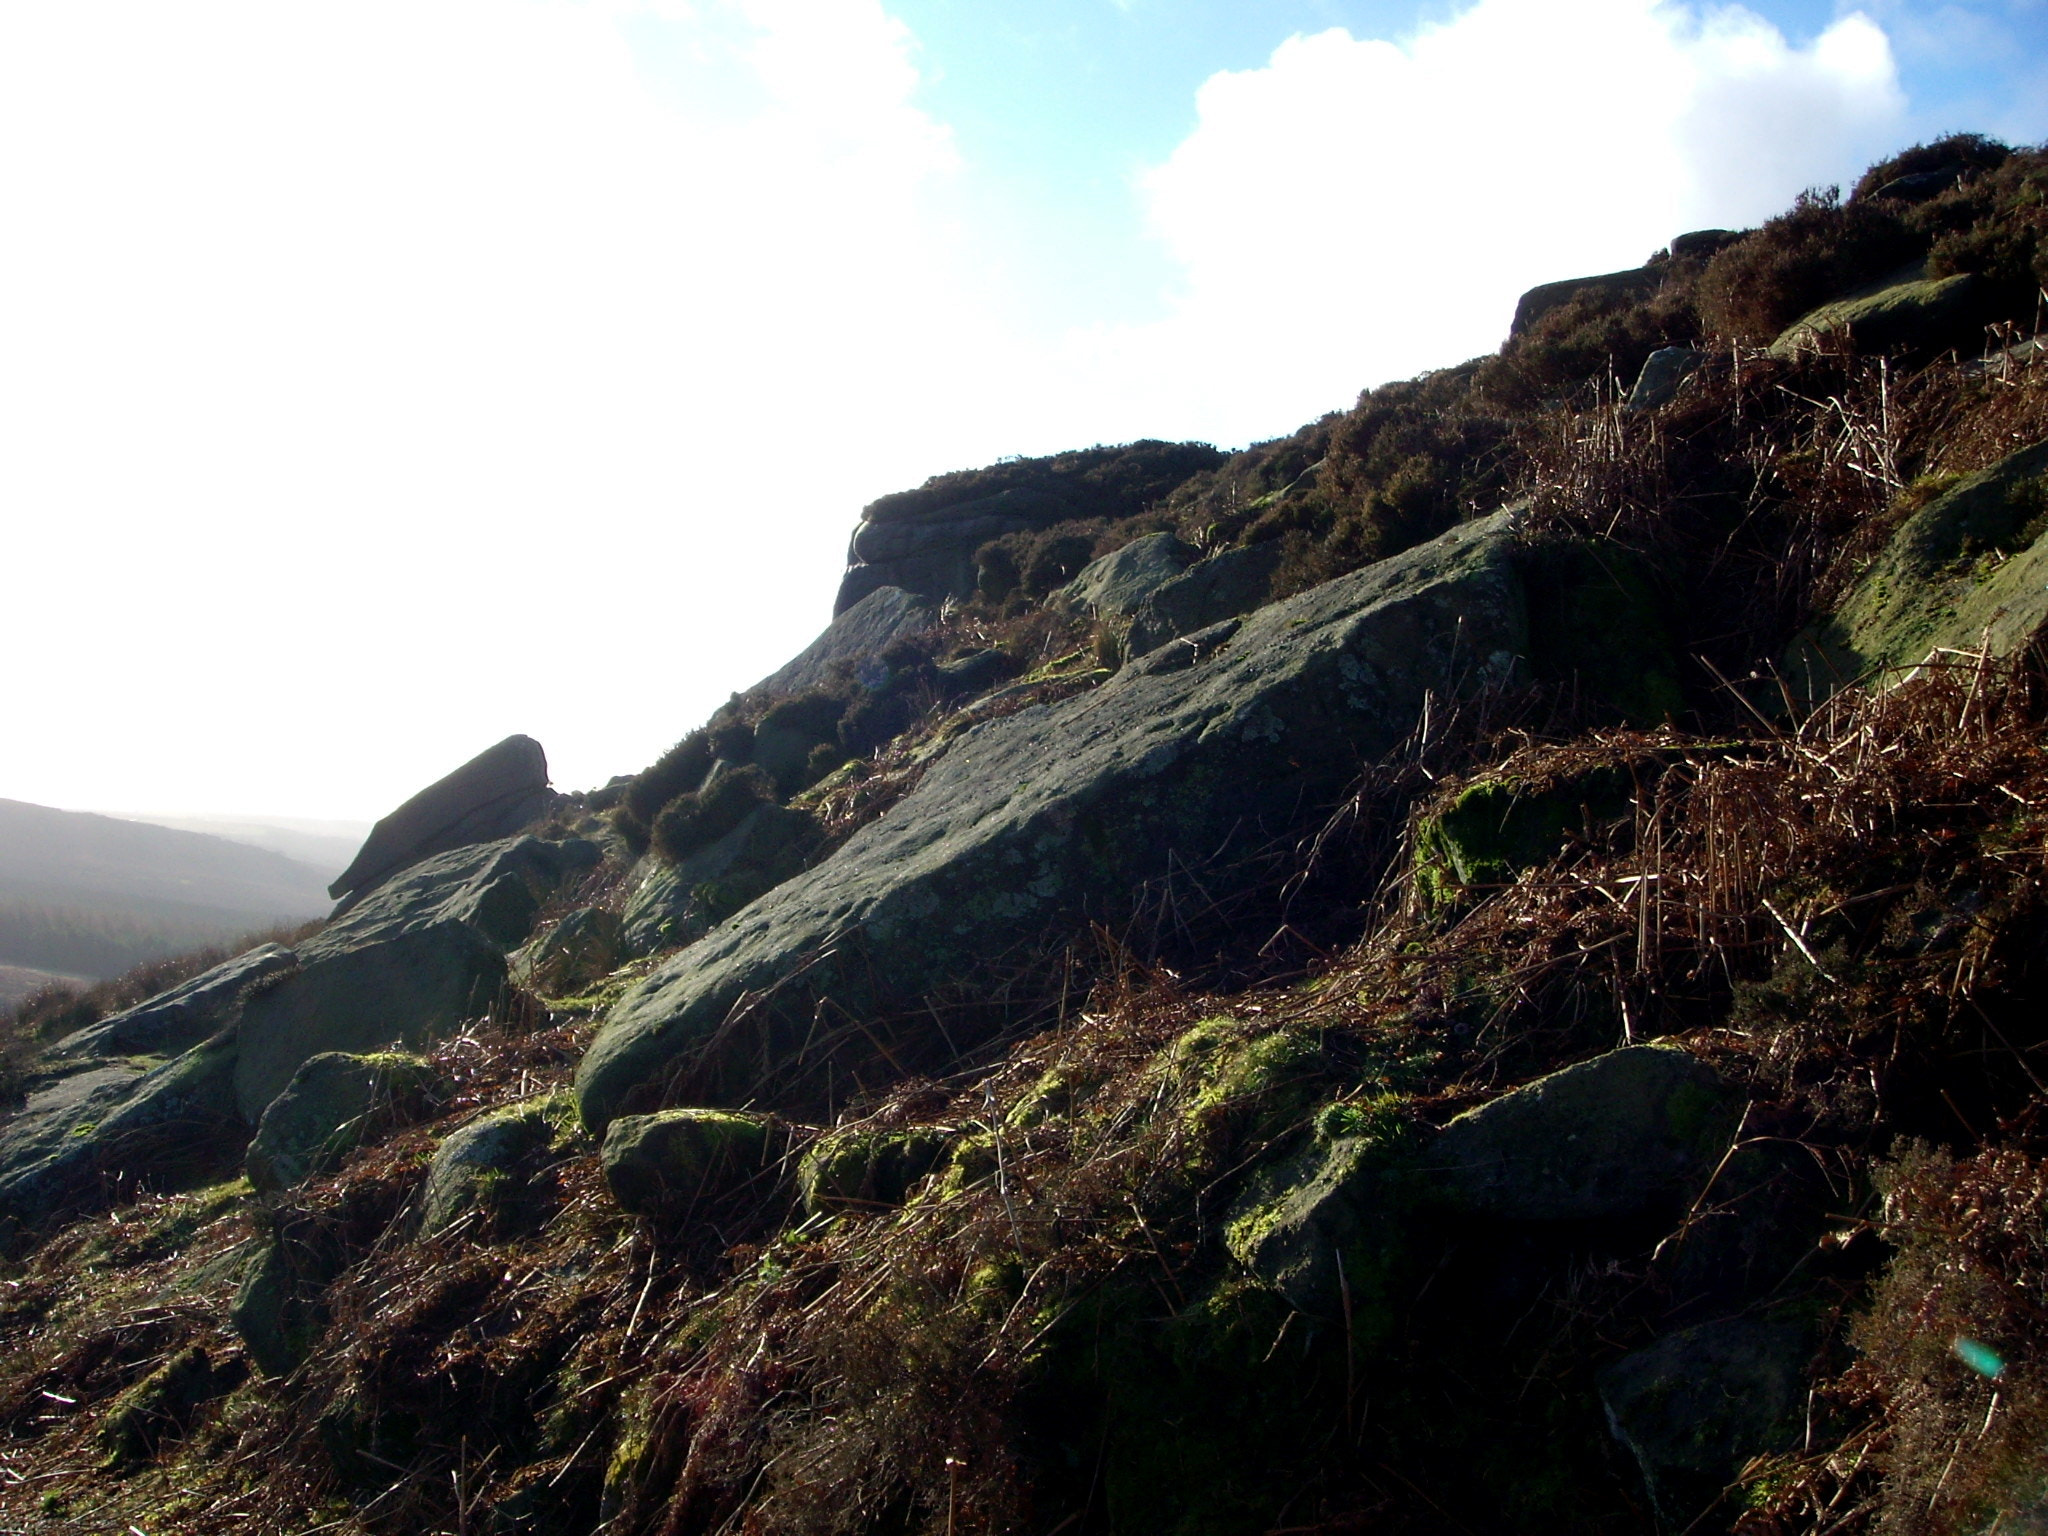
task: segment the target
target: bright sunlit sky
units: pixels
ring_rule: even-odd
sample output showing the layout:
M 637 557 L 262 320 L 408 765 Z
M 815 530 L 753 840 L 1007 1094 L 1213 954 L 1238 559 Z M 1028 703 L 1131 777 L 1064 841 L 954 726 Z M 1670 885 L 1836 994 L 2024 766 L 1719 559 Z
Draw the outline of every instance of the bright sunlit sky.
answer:
M 948 469 L 1141 435 L 1245 445 L 1350 403 L 1360 388 L 1497 347 L 1519 291 L 1549 279 L 1634 265 L 1683 229 L 1751 224 L 1902 145 L 1958 128 L 2034 143 L 2048 136 L 2048 0 L 1875 0 L 1858 10 L 1801 0 L 1723 7 L 1627 0 L 529 0 L 0 0 L 0 642 L 7 660 L 0 796 L 74 808 L 369 819 L 510 731 L 538 736 L 566 789 L 637 769 L 725 698 L 786 659 L 826 622 L 848 532 L 863 502 Z

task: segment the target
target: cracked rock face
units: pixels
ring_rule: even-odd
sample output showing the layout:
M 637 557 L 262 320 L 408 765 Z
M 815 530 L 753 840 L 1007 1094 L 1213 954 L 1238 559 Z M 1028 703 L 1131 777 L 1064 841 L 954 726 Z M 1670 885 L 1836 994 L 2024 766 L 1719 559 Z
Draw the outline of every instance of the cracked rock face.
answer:
M 697 1103 L 729 1102 L 753 1089 L 768 1065 L 791 1104 L 828 1095 L 834 1042 L 850 1042 L 899 1070 L 944 1060 L 1021 1014 L 1038 996 L 1025 974 L 1032 959 L 1100 922 L 1127 926 L 1148 888 L 1181 881 L 1206 904 L 1238 894 L 1258 878 L 1256 854 L 1276 840 L 1300 836 L 1368 762 L 1395 748 L 1412 730 L 1428 698 L 1462 694 L 1518 675 L 1528 639 L 1524 598 L 1511 556 L 1511 513 L 1464 524 L 1431 543 L 1256 612 L 1213 644 L 1130 668 L 1093 693 L 991 722 L 963 735 L 906 800 L 818 866 L 770 892 L 651 974 L 611 1010 L 578 1075 L 579 1110 L 593 1130 L 684 1091 Z M 977 1010 L 936 1021 L 926 1005 L 947 993 L 973 995 Z

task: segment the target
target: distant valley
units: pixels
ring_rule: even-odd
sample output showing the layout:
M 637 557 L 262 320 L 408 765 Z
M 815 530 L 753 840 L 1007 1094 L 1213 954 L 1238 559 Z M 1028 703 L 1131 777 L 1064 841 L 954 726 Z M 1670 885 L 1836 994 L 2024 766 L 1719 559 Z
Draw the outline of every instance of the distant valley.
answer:
M 89 978 L 114 976 L 143 961 L 324 915 L 332 906 L 324 886 L 347 856 L 336 857 L 318 834 L 300 833 L 296 847 L 319 862 L 205 832 L 0 799 L 0 997 L 31 989 L 45 978 L 25 972 Z

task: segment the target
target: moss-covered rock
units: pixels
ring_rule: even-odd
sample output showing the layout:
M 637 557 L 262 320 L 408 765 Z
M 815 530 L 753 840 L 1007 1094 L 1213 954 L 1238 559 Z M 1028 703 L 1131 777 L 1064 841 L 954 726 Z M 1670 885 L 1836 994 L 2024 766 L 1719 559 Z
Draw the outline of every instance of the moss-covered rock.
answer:
M 1467 1213 L 1519 1221 L 1580 1221 L 1628 1217 L 1679 1206 L 1702 1188 L 1727 1152 L 1742 1112 L 1742 1094 L 1709 1064 L 1675 1048 L 1651 1045 L 1625 1048 L 1550 1074 L 1451 1120 L 1420 1158 L 1434 1198 Z
M 565 1096 L 555 1095 L 522 1101 L 488 1114 L 449 1135 L 436 1151 L 421 1196 L 421 1232 L 427 1236 L 442 1232 L 473 1212 L 487 1227 L 496 1224 L 515 1204 L 534 1161 L 563 1147 L 573 1136 L 573 1111 Z
M 304 1062 L 285 1089 L 265 1110 L 247 1152 L 246 1165 L 251 1186 L 262 1192 L 276 1192 L 333 1168 L 382 1124 L 394 1124 L 426 1106 L 434 1087 L 434 1073 L 419 1057 L 393 1052 L 358 1055 L 330 1051 Z
M 572 995 L 598 982 L 628 958 L 621 916 L 603 908 L 587 906 L 569 912 L 509 959 L 510 976 L 516 983 L 540 995 L 554 999 Z
M 1948 650 L 1966 657 L 1985 649 L 1995 658 L 2015 654 L 2048 627 L 2048 441 L 2042 441 L 1955 483 L 1909 517 L 1839 608 L 1796 640 L 1786 659 L 1785 670 L 1798 693 L 1815 701 L 1875 673 L 1914 668 Z
M 602 1164 L 607 1183 L 622 1209 L 638 1215 L 677 1216 L 760 1174 L 770 1158 L 773 1122 L 759 1115 L 700 1108 L 681 1108 L 647 1115 L 620 1117 L 607 1129 L 602 1148 Z
M 805 1152 L 799 1163 L 798 1181 L 805 1208 L 811 1214 L 882 1209 L 903 1204 L 914 1185 L 937 1166 L 958 1134 L 944 1127 L 917 1126 L 876 1129 L 856 1126 L 824 1133 Z
M 1563 851 L 1574 836 L 1587 837 L 1629 814 L 1632 783 L 1626 771 L 1610 765 L 1552 783 L 1533 784 L 1502 777 L 1481 777 L 1457 792 L 1448 804 L 1418 820 L 1415 859 L 1419 891 L 1432 906 L 1453 903 L 1471 890 L 1504 885 Z
M 120 1466 L 146 1459 L 164 1442 L 182 1434 L 195 1408 L 233 1385 L 233 1373 L 217 1372 L 204 1348 L 189 1345 L 115 1399 L 101 1420 L 96 1437 L 109 1465 Z
M 325 1325 L 325 1315 L 283 1242 L 274 1238 L 265 1242 L 248 1258 L 242 1281 L 229 1311 L 229 1323 L 242 1340 L 249 1357 L 263 1373 L 272 1377 L 287 1377 L 303 1363 Z
M 1382 1106 L 1369 1133 L 1316 1138 L 1293 1156 L 1255 1171 L 1225 1220 L 1224 1241 L 1233 1258 L 1299 1312 L 1345 1323 L 1362 1342 L 1376 1342 L 1394 1326 L 1391 1304 L 1406 1251 L 1401 1223 L 1408 1205 L 1407 1170 L 1415 1138 L 1391 1106 Z M 1352 1117 L 1331 1117 L 1348 1130 Z
M 1788 360 L 1817 349 L 1831 338 L 1845 339 L 1861 353 L 1903 353 L 1923 358 L 1953 346 L 1976 344 L 1987 317 L 1984 285 L 1968 273 L 1935 279 L 1917 278 L 1829 302 L 1800 317 L 1771 343 L 1769 355 Z

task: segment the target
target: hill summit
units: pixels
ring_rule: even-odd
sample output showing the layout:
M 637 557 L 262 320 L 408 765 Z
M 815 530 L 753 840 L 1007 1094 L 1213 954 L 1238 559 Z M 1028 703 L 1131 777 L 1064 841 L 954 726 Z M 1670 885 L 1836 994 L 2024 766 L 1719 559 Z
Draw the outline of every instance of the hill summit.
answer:
M 862 513 L 836 609 L 819 639 L 637 771 L 587 793 L 550 789 L 539 744 L 510 736 L 380 821 L 323 924 L 281 941 L 32 1000 L 10 1020 L 0 1165 L 10 1529 L 757 1533 L 2014 1532 L 2048 1523 L 2048 1146 L 2043 864 L 2048 825 L 2048 365 L 2036 327 L 2048 266 L 2048 155 L 1962 134 L 1915 147 L 1749 231 L 1689 231 L 1636 267 L 1533 289 L 1497 354 L 1362 394 L 1355 406 L 1241 453 L 1147 441 L 945 474 Z

